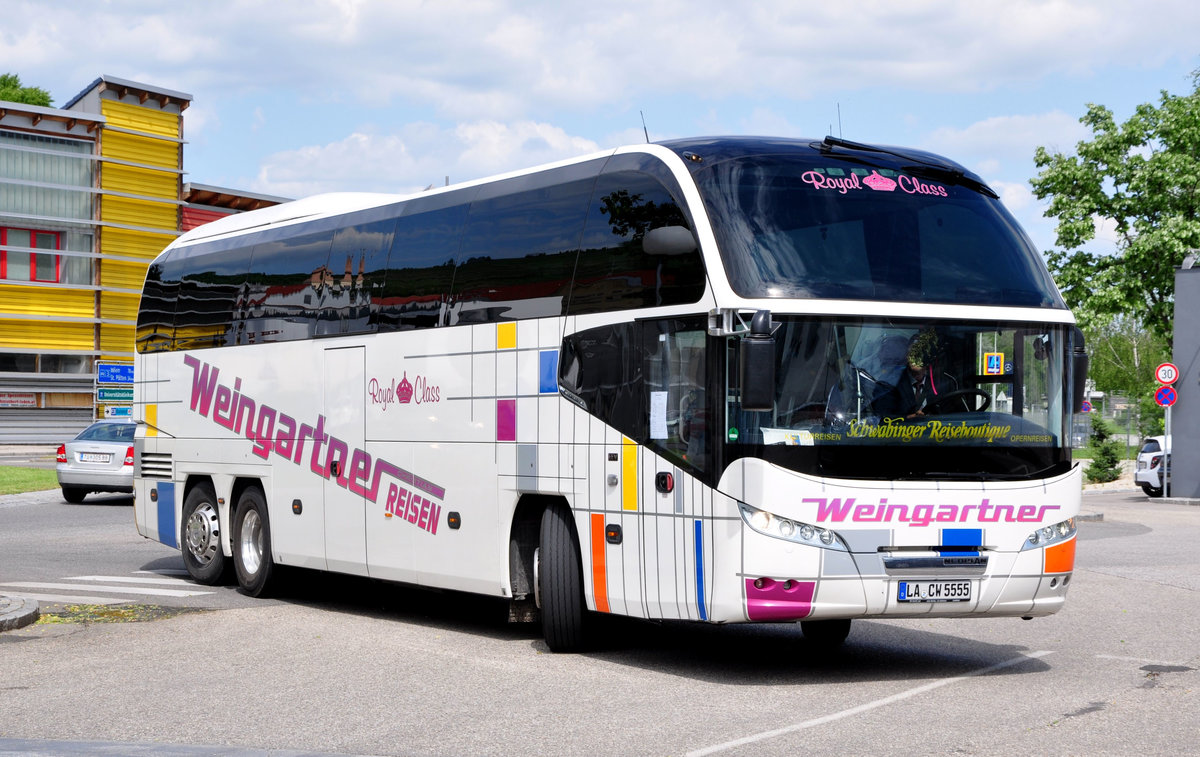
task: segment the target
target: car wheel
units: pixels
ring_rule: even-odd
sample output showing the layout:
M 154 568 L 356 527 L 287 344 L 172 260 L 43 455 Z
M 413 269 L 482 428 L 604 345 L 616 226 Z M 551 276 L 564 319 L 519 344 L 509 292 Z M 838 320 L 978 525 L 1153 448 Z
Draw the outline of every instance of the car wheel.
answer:
M 1154 487 L 1148 484 L 1142 484 L 1142 489 L 1147 496 L 1154 497 L 1163 497 L 1163 489 L 1159 487 Z
M 218 585 L 226 582 L 229 570 L 229 561 L 223 551 L 221 543 L 221 524 L 214 491 L 209 484 L 201 484 L 192 488 L 185 499 L 182 512 L 182 551 L 184 564 L 190 576 L 199 583 L 206 585 Z
M 64 500 L 69 503 L 76 504 L 82 503 L 87 493 L 86 489 L 80 487 L 70 486 L 63 486 L 62 491 Z
M 234 518 L 233 543 L 233 557 L 239 585 L 246 594 L 257 597 L 267 596 L 274 584 L 276 569 L 272 559 L 270 528 L 265 498 L 259 488 L 251 487 L 244 491 L 238 501 Z

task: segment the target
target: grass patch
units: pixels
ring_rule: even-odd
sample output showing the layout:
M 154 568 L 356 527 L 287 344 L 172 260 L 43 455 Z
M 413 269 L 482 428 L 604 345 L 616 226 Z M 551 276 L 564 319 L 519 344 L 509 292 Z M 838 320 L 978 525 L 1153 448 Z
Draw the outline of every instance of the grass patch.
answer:
M 52 469 L 46 469 L 10 466 L 0 466 L 0 495 L 46 490 L 58 488 L 57 475 L 56 471 Z
M 42 613 L 37 624 L 92 623 L 117 623 L 154 621 L 193 612 L 205 612 L 204 608 L 168 607 L 138 604 L 100 605 L 79 604 L 66 606 L 62 609 L 51 613 Z

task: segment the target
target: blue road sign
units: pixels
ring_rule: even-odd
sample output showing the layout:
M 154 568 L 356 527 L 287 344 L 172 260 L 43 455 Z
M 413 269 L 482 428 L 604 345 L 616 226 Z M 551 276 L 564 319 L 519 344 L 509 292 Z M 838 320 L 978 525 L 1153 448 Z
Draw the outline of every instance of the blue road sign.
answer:
M 1176 390 L 1170 386 L 1162 386 L 1156 391 L 1155 398 L 1156 403 L 1163 407 L 1170 407 L 1176 402 L 1177 396 Z
M 134 381 L 134 368 L 132 364 L 128 363 L 106 363 L 102 362 L 97 364 L 97 383 L 120 384 L 132 384 Z

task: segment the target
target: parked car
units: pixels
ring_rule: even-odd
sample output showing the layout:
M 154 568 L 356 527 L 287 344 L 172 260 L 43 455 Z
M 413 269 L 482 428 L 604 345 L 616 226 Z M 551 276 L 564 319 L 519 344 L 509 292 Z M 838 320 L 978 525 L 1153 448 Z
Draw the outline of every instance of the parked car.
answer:
M 137 424 L 129 420 L 102 420 L 90 425 L 72 440 L 57 448 L 57 478 L 66 501 L 70 503 L 80 503 L 89 492 L 110 492 L 133 493 L 134 434 Z
M 1134 477 L 1135 483 L 1139 484 L 1147 495 L 1153 497 L 1162 497 L 1164 492 L 1164 470 L 1169 481 L 1170 455 L 1170 442 L 1165 436 L 1153 436 L 1145 440 L 1137 456 Z

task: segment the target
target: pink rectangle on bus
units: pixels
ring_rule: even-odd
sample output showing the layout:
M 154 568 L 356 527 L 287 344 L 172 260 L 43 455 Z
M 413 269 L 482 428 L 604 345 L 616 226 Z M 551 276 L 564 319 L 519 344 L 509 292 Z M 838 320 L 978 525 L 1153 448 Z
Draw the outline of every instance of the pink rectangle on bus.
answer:
M 748 619 L 752 621 L 790 621 L 805 618 L 812 612 L 812 601 L 815 594 L 816 582 L 791 580 L 780 581 L 765 577 L 756 580 L 749 578 L 745 580 Z
M 516 441 L 516 399 L 503 399 L 497 401 L 497 441 Z

